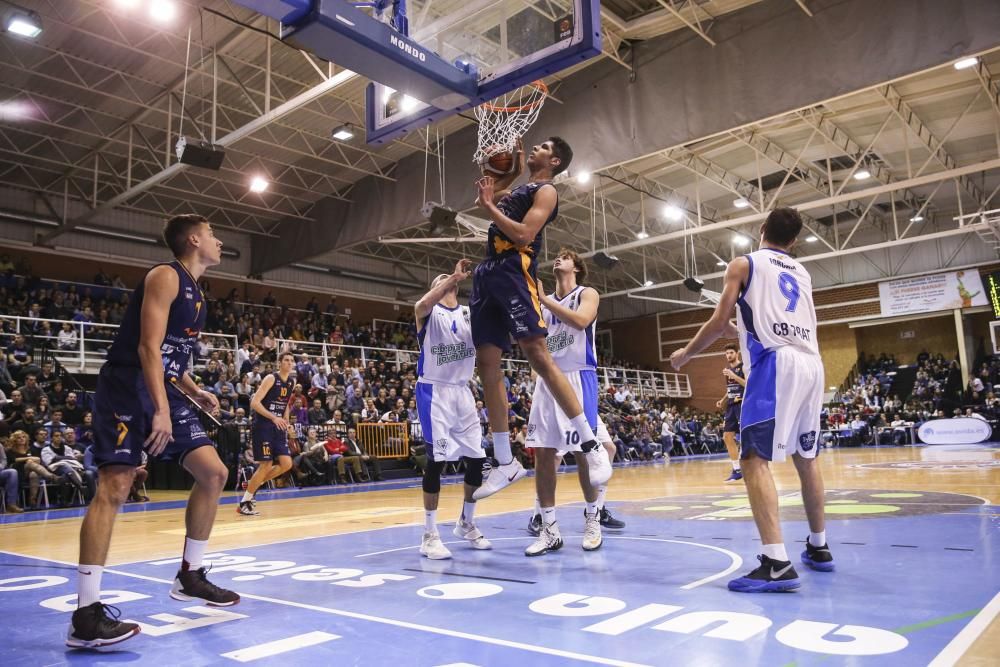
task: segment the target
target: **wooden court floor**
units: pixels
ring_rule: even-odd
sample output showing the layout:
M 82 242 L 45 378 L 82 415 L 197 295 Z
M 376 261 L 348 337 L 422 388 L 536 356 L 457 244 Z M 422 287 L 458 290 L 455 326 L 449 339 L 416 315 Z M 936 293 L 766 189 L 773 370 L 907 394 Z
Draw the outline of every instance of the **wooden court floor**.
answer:
M 217 551 L 421 523 L 419 479 L 409 488 L 381 489 L 372 486 L 358 492 L 282 498 L 281 491 L 259 503 L 260 517 L 239 517 L 231 501 L 221 507 L 209 550 Z M 1000 530 L 1000 447 L 981 446 L 974 448 L 905 447 L 825 450 L 820 460 L 828 491 L 852 489 L 935 492 L 969 495 L 982 499 L 989 508 L 991 530 Z M 607 498 L 612 510 L 616 503 L 735 491 L 721 482 L 728 474 L 728 462 L 720 459 L 686 461 L 680 458 L 667 464 L 633 465 L 616 469 Z M 128 512 L 118 517 L 109 566 L 179 556 L 183 535 L 183 508 L 170 508 Z M 59 518 L 60 512 L 50 512 L 44 520 L 0 524 L 0 550 L 27 556 L 75 563 L 80 517 Z M 524 510 L 526 519 L 534 498 L 533 481 L 529 478 L 480 504 L 479 516 Z M 1000 665 L 1000 621 L 994 619 L 957 664 L 965 665 Z M 438 520 L 452 521 L 461 509 L 459 485 L 444 486 Z M 560 475 L 557 504 L 579 502 L 582 498 L 574 475 Z M 773 466 L 780 494 L 797 490 L 797 479 L 791 462 Z M 184 498 L 184 494 L 176 492 L 153 492 L 151 508 Z M 834 519 L 827 525 L 831 544 L 845 538 Z M 754 548 L 749 544 L 732 547 L 750 554 Z M 786 543 L 802 536 L 785 534 Z M 998 554 L 986 554 L 984 558 L 998 558 Z

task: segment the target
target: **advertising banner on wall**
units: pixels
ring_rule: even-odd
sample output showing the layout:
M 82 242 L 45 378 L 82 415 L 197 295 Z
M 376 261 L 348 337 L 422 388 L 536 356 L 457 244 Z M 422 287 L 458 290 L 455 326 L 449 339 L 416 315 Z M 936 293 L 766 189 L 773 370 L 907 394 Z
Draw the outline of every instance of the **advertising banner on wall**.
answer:
M 896 316 L 914 313 L 920 313 L 988 305 L 989 302 L 978 271 L 974 269 L 888 281 L 879 283 L 879 293 L 882 316 Z
M 973 444 L 985 441 L 991 437 L 993 427 L 983 419 L 964 417 L 946 419 L 934 420 L 922 424 L 918 431 L 918 435 L 922 442 L 933 445 L 940 444 Z

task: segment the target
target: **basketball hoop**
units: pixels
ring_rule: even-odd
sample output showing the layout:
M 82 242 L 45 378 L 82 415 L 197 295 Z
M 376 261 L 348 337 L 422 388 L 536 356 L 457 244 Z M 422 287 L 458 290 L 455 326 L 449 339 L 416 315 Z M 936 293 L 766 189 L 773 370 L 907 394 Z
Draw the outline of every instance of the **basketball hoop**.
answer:
M 547 85 L 540 79 L 479 106 L 475 110 L 478 121 L 478 146 L 474 156 L 474 162 L 483 166 L 492 156 L 504 153 L 513 153 L 518 139 L 524 135 L 537 119 L 548 93 Z

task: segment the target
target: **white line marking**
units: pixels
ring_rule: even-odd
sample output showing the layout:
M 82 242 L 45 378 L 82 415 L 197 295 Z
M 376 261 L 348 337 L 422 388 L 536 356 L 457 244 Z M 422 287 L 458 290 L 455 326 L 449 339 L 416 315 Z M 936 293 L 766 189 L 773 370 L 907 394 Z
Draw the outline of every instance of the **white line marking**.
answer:
M 996 617 L 1000 612 L 1000 592 L 945 646 L 945 647 L 927 667 L 949 667 L 956 664 L 959 660 Z
M 729 556 L 732 561 L 731 565 L 723 571 L 681 586 L 681 590 L 689 590 L 726 576 L 739 569 L 743 563 L 742 558 L 734 552 L 716 546 L 689 541 L 642 537 L 604 535 L 604 539 L 631 540 L 673 543 L 704 548 L 719 552 Z M 358 558 L 408 550 L 418 549 L 420 545 L 409 546 L 368 553 L 354 556 Z M 526 537 L 508 537 L 490 538 L 490 542 L 518 540 L 530 541 L 535 538 Z M 463 540 L 444 542 L 446 545 L 467 543 Z M 582 539 L 581 536 L 564 536 L 564 540 L 569 539 Z
M 590 655 L 463 632 L 429 626 L 344 610 L 240 592 L 240 597 L 350 618 L 378 623 L 414 630 L 528 651 L 614 667 L 652 667 L 641 663 L 637 663 Z M 165 584 L 173 584 L 172 580 L 106 568 L 103 572 Z M 22 555 L 0 550 L 0 554 L 7 554 L 35 560 L 71 565 L 75 568 L 76 564 L 54 559 Z
M 320 631 L 315 631 L 265 643 L 221 654 L 221 657 L 228 658 L 243 663 L 278 655 L 298 649 L 313 646 L 341 638 L 341 636 Z

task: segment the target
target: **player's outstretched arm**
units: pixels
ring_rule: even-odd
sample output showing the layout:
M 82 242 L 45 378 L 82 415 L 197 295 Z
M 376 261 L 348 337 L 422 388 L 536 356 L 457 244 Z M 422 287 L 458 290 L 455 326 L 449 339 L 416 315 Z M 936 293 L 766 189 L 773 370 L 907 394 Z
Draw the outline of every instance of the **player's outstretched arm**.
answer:
M 574 310 L 563 305 L 544 292 L 541 281 L 537 281 L 537 288 L 540 300 L 544 306 L 548 309 L 560 320 L 579 330 L 583 330 L 596 320 L 600 297 L 595 289 L 587 287 L 582 291 L 580 305 L 578 310 Z
M 455 286 L 470 275 L 471 260 L 462 258 L 456 265 L 454 272 L 445 280 L 434 287 L 415 304 L 415 317 L 418 329 L 422 329 L 422 322 L 430 313 L 434 306 Z
M 542 229 L 558 202 L 558 195 L 556 189 L 550 184 L 544 185 L 536 191 L 532 207 L 525 215 L 521 222 L 515 221 L 504 214 L 493 202 L 495 183 L 493 177 L 485 176 L 477 181 L 477 186 L 480 204 L 488 213 L 491 219 L 500 229 L 506 237 L 519 246 L 524 246 L 530 244 Z
M 730 320 L 742 287 L 746 283 L 749 273 L 749 261 L 744 257 L 739 257 L 730 262 L 726 271 L 723 290 L 720 299 L 711 318 L 705 322 L 688 345 L 675 351 L 670 358 L 671 364 L 675 370 L 679 370 L 695 355 L 702 351 L 723 335 L 735 337 L 736 331 Z
M 153 404 L 154 410 L 151 432 L 144 444 L 149 454 L 155 456 L 161 454 L 172 439 L 172 428 L 164 378 L 164 372 L 161 347 L 165 337 L 170 307 L 179 290 L 179 276 L 170 266 L 162 265 L 151 270 L 144 280 L 144 294 L 141 312 L 140 337 L 138 349 L 145 384 Z

